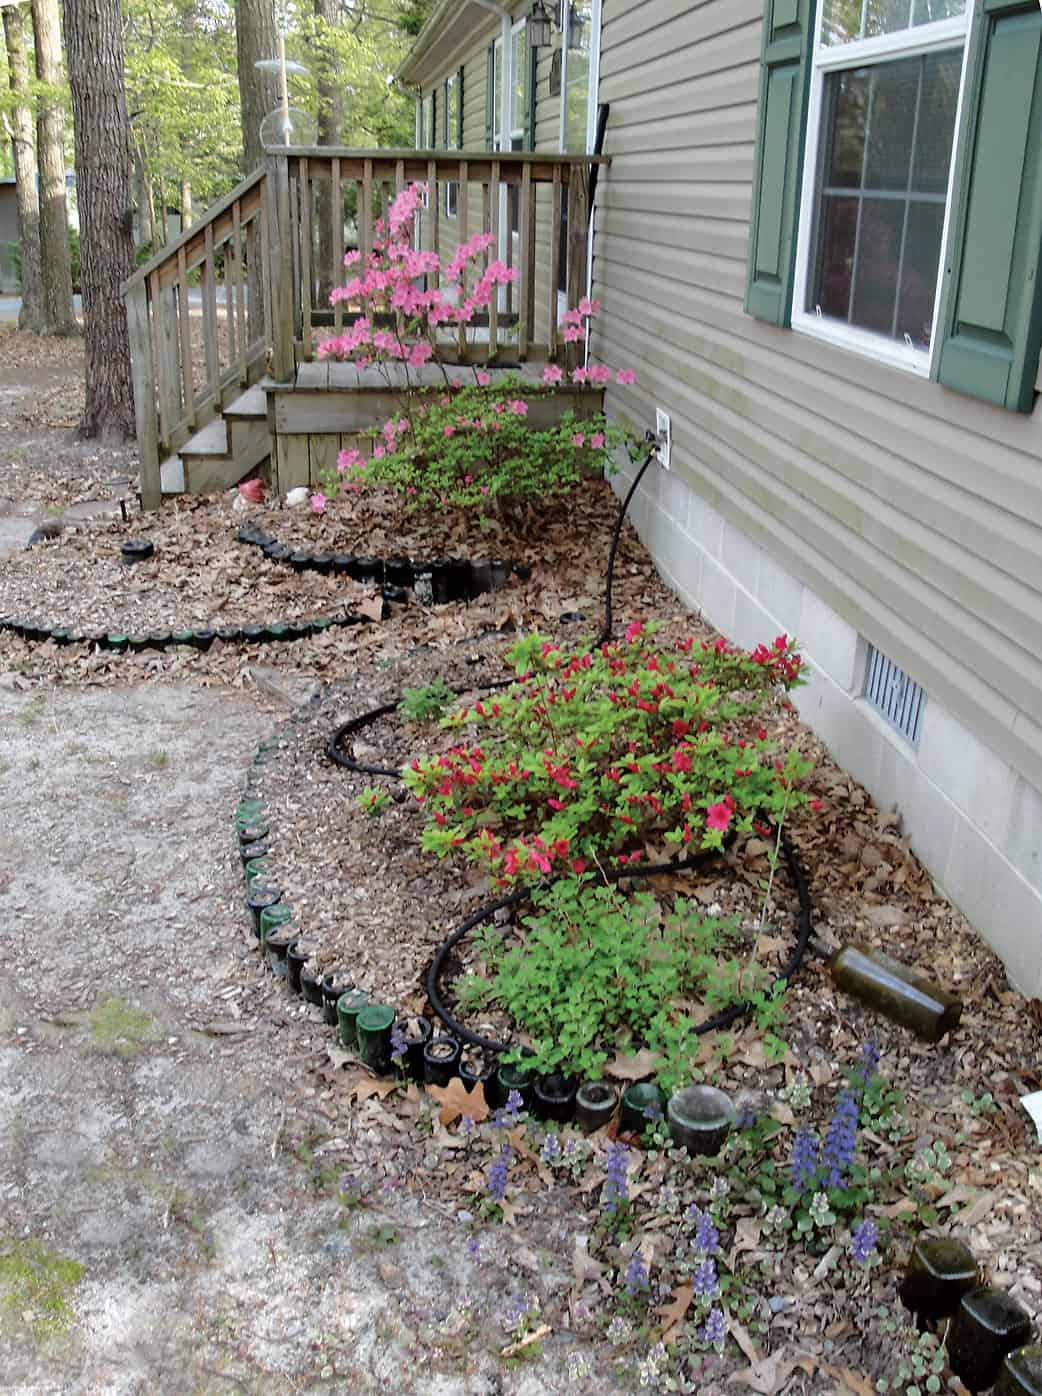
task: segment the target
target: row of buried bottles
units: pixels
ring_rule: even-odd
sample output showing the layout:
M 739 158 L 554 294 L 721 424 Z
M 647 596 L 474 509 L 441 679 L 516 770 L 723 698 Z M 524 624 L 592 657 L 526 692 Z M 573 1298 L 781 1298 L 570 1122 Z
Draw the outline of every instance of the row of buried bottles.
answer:
M 519 1064 L 502 1063 L 497 1053 L 466 1045 L 421 1015 L 399 1017 L 393 1006 L 376 1002 L 336 971 L 323 974 L 318 962 L 319 943 L 302 934 L 275 880 L 261 801 L 247 798 L 238 807 L 236 821 L 240 855 L 246 875 L 247 906 L 262 952 L 275 976 L 286 980 L 291 990 L 322 1009 L 324 1021 L 336 1028 L 341 1045 L 379 1075 L 396 1070 L 418 1083 L 444 1087 L 457 1075 L 469 1090 L 480 1084 L 487 1103 L 503 1107 L 512 1091 L 540 1119 L 565 1124 L 573 1121 L 587 1133 L 605 1126 L 618 1114 L 620 1130 L 638 1135 L 664 1114 L 675 1142 L 693 1155 L 716 1156 L 737 1119 L 734 1105 L 725 1093 L 707 1085 L 691 1086 L 672 1093 L 667 1100 L 654 1082 L 637 1082 L 627 1087 L 620 1098 L 616 1088 L 605 1081 L 582 1081 L 561 1072 L 539 1077 Z
M 901 1301 L 922 1321 L 950 1320 L 946 1341 L 950 1369 L 973 1394 L 994 1388 L 996 1396 L 1042 1396 L 1042 1346 L 1030 1345 L 1034 1328 L 1029 1313 L 1003 1290 L 981 1285 L 978 1267 L 970 1248 L 956 1239 L 945 1237 L 922 1237 L 915 1243 L 901 1290 Z
M 501 589 L 513 573 L 523 578 L 531 574 L 528 567 L 503 560 L 481 561 L 450 559 L 426 561 L 403 558 L 382 559 L 377 557 L 295 548 L 278 540 L 252 523 L 239 529 L 238 541 L 261 549 L 271 561 L 283 563 L 298 571 L 315 571 L 321 574 L 347 576 L 359 582 L 378 585 L 397 593 L 413 588 L 421 602 L 440 604 L 471 600 L 484 593 Z M 400 596 L 394 593 L 388 599 L 399 600 Z

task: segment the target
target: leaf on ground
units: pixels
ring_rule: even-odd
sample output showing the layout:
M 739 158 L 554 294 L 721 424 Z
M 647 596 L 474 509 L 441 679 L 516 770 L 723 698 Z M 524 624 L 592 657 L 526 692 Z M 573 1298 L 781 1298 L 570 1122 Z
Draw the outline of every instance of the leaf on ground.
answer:
M 760 1362 L 760 1354 L 754 1342 L 743 1326 L 732 1320 L 729 1324 L 729 1331 L 748 1360 L 754 1365 Z
M 656 1311 L 665 1321 L 659 1336 L 661 1342 L 668 1343 L 683 1321 L 692 1302 L 694 1294 L 694 1287 L 690 1285 L 682 1285 L 675 1288 L 673 1300 L 670 1304 L 658 1307 Z
M 797 1364 L 794 1360 L 784 1358 L 779 1353 L 767 1356 L 757 1362 L 752 1363 L 750 1367 L 734 1374 L 729 1380 L 747 1385 L 763 1396 L 773 1396 L 783 1388 Z
M 631 1055 L 619 1054 L 605 1067 L 605 1074 L 615 1079 L 630 1082 L 640 1081 L 654 1074 L 661 1061 L 660 1055 L 648 1049 L 643 1049 L 639 1052 Z
M 869 1379 L 847 1367 L 828 1366 L 822 1369 L 828 1376 L 841 1383 L 836 1396 L 876 1396 L 876 1388 Z
M 864 916 L 873 926 L 882 929 L 896 927 L 906 923 L 908 919 L 908 913 L 903 908 L 888 904 L 864 907 Z
M 729 1268 L 733 1269 L 735 1256 L 744 1251 L 754 1250 L 759 1246 L 762 1230 L 762 1222 L 759 1218 L 747 1217 L 739 1220 L 736 1225 L 734 1243 L 728 1262 Z
M 349 1097 L 354 1099 L 356 1103 L 360 1104 L 375 1096 L 382 1100 L 397 1089 L 397 1084 L 396 1080 L 376 1077 L 360 1072 L 351 1077 L 344 1083 Z
M 507 1133 L 507 1139 L 510 1145 L 520 1157 L 532 1163 L 538 1167 L 539 1163 L 538 1157 L 528 1146 L 526 1142 L 526 1135 L 527 1125 L 520 1124 Z
M 577 1287 L 581 1288 L 589 1279 L 597 1280 L 605 1271 L 607 1266 L 589 1256 L 588 1247 L 588 1236 L 577 1236 L 574 1242 L 572 1260 L 573 1270 Z
M 378 593 L 364 598 L 357 602 L 354 609 L 360 614 L 373 621 L 381 621 L 383 613 L 383 597 Z
M 441 1106 L 438 1118 L 443 1125 L 448 1126 L 465 1115 L 471 1118 L 476 1125 L 489 1117 L 490 1110 L 485 1098 L 483 1083 L 479 1082 L 469 1092 L 461 1078 L 455 1076 L 446 1087 L 428 1086 L 428 1093 Z

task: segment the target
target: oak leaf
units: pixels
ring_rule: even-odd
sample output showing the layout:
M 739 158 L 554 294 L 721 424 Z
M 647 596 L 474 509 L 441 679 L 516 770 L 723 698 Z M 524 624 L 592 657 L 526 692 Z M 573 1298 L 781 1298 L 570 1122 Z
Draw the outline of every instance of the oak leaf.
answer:
M 461 1078 L 454 1076 L 447 1087 L 428 1086 L 428 1094 L 441 1106 L 438 1117 L 442 1125 L 448 1126 L 465 1115 L 470 1117 L 476 1125 L 489 1117 L 490 1109 L 485 1099 L 484 1086 L 479 1081 L 469 1092 Z
M 660 1335 L 660 1342 L 667 1343 L 683 1321 L 692 1302 L 694 1294 L 694 1287 L 690 1285 L 682 1285 L 675 1289 L 672 1303 L 657 1308 L 656 1312 L 665 1320 Z
M 353 1097 L 356 1103 L 360 1104 L 375 1096 L 382 1100 L 392 1093 L 397 1089 L 397 1083 L 394 1079 L 379 1078 L 362 1073 L 358 1073 L 347 1080 L 345 1084 L 349 1098 Z

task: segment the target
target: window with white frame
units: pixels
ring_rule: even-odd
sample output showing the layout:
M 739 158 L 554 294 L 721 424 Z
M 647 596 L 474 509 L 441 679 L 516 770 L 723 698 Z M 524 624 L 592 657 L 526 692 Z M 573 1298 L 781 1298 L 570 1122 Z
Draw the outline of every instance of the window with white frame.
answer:
M 459 74 L 453 74 L 444 81 L 443 111 L 444 115 L 444 146 L 446 150 L 456 150 L 460 148 L 460 132 L 461 118 L 460 105 L 461 95 Z M 445 216 L 456 218 L 458 211 L 459 185 L 457 181 L 447 181 L 445 185 Z
M 924 374 L 929 373 L 938 305 L 939 272 L 945 239 L 968 23 L 965 0 L 823 0 L 814 47 L 803 199 L 800 221 L 792 326 Z

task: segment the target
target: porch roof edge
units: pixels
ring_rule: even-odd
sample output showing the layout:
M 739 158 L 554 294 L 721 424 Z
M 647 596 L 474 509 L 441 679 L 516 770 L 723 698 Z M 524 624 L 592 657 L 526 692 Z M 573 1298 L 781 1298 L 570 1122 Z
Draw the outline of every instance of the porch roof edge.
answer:
M 425 62 L 436 43 L 447 34 L 454 23 L 469 20 L 472 27 L 486 23 L 501 11 L 507 13 L 506 6 L 500 6 L 496 0 L 440 0 L 420 32 L 408 54 L 394 76 L 399 83 L 410 85 L 419 85 L 427 75 Z

